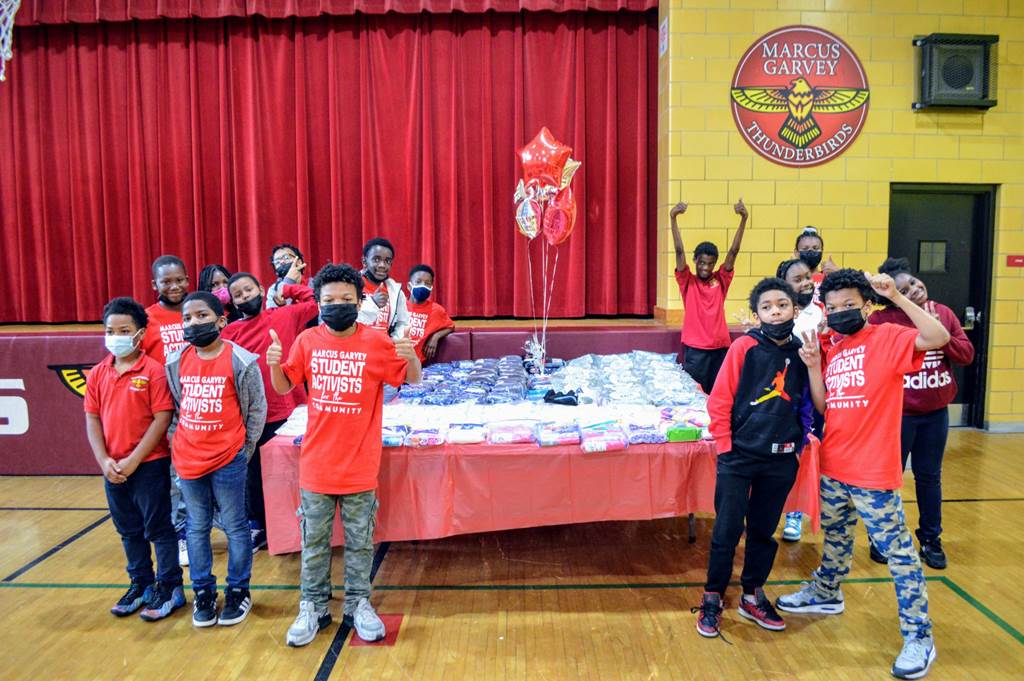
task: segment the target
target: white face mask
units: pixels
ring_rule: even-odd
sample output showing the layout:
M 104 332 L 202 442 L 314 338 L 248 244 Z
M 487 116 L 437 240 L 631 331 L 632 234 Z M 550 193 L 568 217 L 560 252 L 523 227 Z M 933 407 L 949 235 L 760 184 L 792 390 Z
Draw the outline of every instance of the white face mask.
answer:
M 137 346 L 136 337 L 138 333 L 132 336 L 114 335 L 105 335 L 105 348 L 113 355 L 119 358 L 127 356 L 136 350 Z

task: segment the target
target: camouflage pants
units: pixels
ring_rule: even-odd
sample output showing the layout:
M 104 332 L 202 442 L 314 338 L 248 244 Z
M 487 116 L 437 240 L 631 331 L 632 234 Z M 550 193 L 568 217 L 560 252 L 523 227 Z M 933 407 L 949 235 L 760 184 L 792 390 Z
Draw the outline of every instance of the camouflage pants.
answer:
M 360 599 L 370 597 L 370 576 L 373 558 L 373 539 L 378 503 L 374 490 L 346 495 L 325 495 L 302 489 L 299 515 L 302 535 L 301 580 L 301 599 L 314 602 L 318 609 L 326 606 L 331 594 L 331 567 L 332 551 L 330 542 L 336 507 L 340 507 L 345 534 L 344 569 L 345 602 L 343 611 L 347 616 L 353 613 Z
M 814 573 L 816 585 L 823 595 L 832 596 L 838 592 L 841 582 L 849 572 L 853 556 L 854 530 L 858 516 L 863 519 L 871 541 L 888 560 L 888 566 L 894 580 L 898 606 L 901 632 L 904 638 L 923 638 L 931 636 L 931 622 L 929 618 L 926 584 L 919 559 L 906 524 L 902 502 L 898 491 L 867 489 L 847 484 L 823 475 L 820 482 L 822 527 L 824 531 L 824 545 L 821 565 Z

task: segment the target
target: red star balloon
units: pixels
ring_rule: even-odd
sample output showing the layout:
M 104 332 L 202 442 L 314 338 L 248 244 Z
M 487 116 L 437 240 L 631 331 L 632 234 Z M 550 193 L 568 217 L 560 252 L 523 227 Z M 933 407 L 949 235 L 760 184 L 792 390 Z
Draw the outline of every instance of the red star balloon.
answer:
M 546 127 L 543 127 L 534 139 L 518 151 L 523 169 L 523 175 L 527 185 L 531 184 L 554 187 L 556 189 L 560 186 L 564 167 L 572 152 L 572 148 L 563 144 L 556 139 Z

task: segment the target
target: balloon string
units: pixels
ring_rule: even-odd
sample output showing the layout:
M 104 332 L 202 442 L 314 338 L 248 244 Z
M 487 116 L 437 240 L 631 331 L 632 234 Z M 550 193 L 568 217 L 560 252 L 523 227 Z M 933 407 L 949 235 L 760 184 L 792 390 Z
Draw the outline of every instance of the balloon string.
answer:
M 532 271 L 532 260 L 531 251 L 533 239 L 527 241 L 527 253 L 529 281 L 529 288 L 531 308 L 530 310 L 533 323 L 533 338 L 535 344 L 538 341 L 537 332 L 537 320 L 534 289 L 534 283 Z
M 546 239 L 542 246 L 542 316 L 546 308 L 547 288 L 548 250 L 549 246 Z M 546 318 L 542 318 L 542 336 L 540 341 L 540 345 L 542 350 L 542 363 L 546 357 Z M 543 374 L 543 363 L 540 370 Z
M 551 304 L 553 300 L 553 294 L 556 283 L 555 284 L 559 254 L 559 247 L 553 246 L 555 254 L 550 287 L 546 297 L 546 301 L 544 307 L 543 336 L 543 344 L 545 351 L 545 359 L 546 357 L 546 346 L 548 323 Z

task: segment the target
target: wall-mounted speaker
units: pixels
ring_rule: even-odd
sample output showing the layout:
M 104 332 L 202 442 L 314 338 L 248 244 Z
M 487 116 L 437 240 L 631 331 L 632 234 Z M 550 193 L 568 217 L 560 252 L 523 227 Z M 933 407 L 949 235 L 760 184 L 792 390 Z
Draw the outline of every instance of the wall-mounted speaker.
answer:
M 998 36 L 936 33 L 913 40 L 913 44 L 919 48 L 917 62 L 920 75 L 917 100 L 912 104 L 915 110 L 937 107 L 953 107 L 987 109 L 996 105 L 997 48 Z

